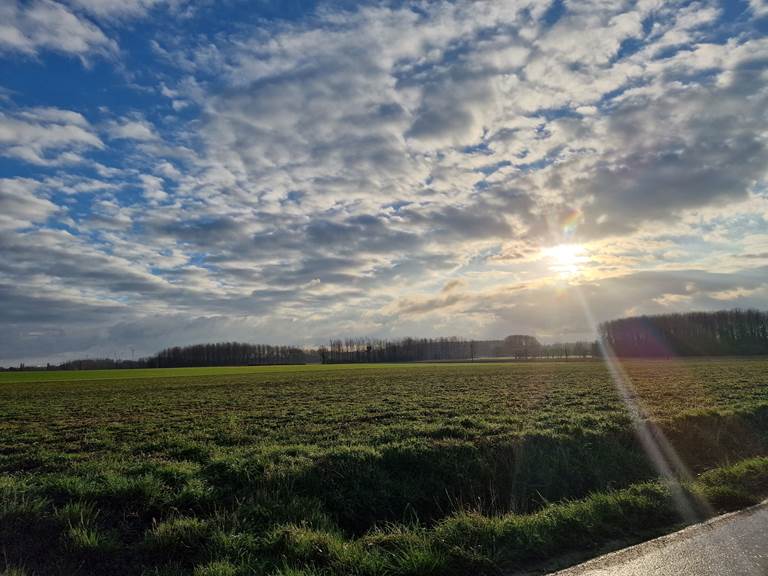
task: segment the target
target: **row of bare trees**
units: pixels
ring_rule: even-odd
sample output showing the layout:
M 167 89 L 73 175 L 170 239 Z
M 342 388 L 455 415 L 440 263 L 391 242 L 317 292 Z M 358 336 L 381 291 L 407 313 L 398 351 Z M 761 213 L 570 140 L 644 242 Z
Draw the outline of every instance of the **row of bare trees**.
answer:
M 167 348 L 147 360 L 147 367 L 185 367 L 282 364 L 298 364 L 307 362 L 305 351 L 299 348 L 288 346 L 279 346 L 233 342 L 226 342 Z
M 723 355 L 755 355 L 768 354 L 768 312 L 736 309 L 716 312 L 699 312 L 625 318 L 604 323 L 600 327 L 600 336 L 616 355 L 626 357 L 657 357 Z
M 331 340 L 328 345 L 320 347 L 318 352 L 323 363 L 376 362 L 401 362 L 425 360 L 445 360 L 470 358 L 474 355 L 473 342 L 453 337 L 432 339 L 426 338 L 415 339 L 407 338 L 393 340 L 358 338 L 336 339 Z
M 512 358 L 523 359 L 546 358 L 582 358 L 598 356 L 598 343 L 583 341 L 543 345 L 535 337 L 527 335 L 512 335 L 502 340 L 467 340 L 454 337 L 448 338 L 407 338 L 390 340 L 358 338 L 338 339 L 331 340 L 328 345 L 319 348 L 318 353 L 322 363 L 393 362 L 466 360 L 482 358 Z

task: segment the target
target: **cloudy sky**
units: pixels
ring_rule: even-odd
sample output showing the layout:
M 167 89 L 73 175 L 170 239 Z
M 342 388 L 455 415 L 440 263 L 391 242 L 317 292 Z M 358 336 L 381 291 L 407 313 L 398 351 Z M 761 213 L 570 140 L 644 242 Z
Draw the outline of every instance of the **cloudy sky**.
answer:
M 3 0 L 0 11 L 0 363 L 151 353 L 167 345 L 222 340 L 304 344 L 323 343 L 330 336 L 459 335 L 480 338 L 532 332 L 545 341 L 590 337 L 592 322 L 628 314 L 768 305 L 768 1 L 543 0 L 378 2 L 274 0 Z

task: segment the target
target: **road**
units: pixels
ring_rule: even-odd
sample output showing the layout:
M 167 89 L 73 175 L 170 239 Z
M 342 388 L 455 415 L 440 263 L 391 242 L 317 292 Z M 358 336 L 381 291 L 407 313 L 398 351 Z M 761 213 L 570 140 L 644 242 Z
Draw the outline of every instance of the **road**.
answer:
M 580 565 L 554 573 L 550 576 L 768 576 L 768 501 L 740 512 L 728 514 L 651 541 L 600 557 Z

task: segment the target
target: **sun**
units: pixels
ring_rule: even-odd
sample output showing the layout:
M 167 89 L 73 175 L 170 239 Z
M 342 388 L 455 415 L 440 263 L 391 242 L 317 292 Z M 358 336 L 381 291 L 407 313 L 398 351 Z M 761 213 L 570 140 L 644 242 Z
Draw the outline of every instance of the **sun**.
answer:
M 544 249 L 542 253 L 551 262 L 550 269 L 557 272 L 563 276 L 570 276 L 578 274 L 582 269 L 584 264 L 590 260 L 585 247 L 579 244 L 561 244 Z

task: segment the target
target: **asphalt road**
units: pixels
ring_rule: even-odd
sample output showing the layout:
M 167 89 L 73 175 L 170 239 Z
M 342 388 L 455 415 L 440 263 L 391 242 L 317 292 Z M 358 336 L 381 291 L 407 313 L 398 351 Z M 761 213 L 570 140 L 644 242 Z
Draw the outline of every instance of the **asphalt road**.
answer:
M 768 576 L 768 501 L 746 510 L 718 517 L 709 521 L 651 541 L 600 557 L 580 565 L 554 573 L 550 576 L 742 576 Z

